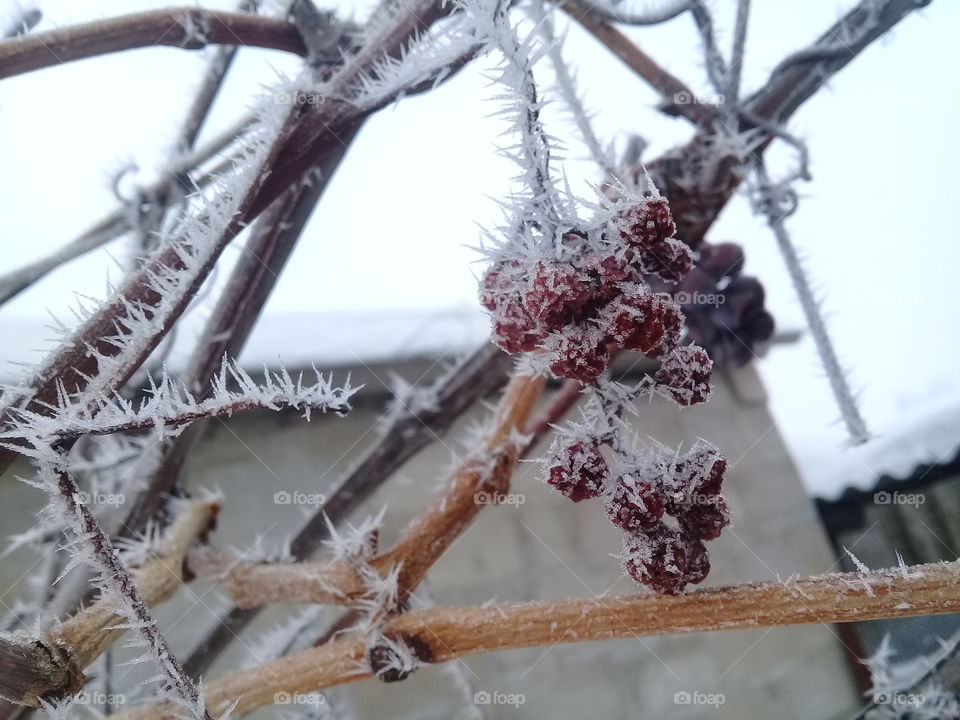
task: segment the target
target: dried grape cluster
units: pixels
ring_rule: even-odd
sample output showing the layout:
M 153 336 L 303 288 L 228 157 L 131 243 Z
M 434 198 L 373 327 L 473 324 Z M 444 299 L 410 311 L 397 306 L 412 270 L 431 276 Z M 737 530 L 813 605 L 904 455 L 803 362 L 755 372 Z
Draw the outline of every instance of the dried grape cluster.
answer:
M 762 284 L 755 278 L 740 274 L 744 264 L 744 254 L 739 245 L 732 243 L 711 244 L 704 242 L 699 245 L 697 265 L 678 283 L 676 296 L 683 310 L 690 339 L 708 350 L 711 358 L 720 365 L 742 367 L 755 356 L 757 346 L 769 340 L 774 333 L 774 318 L 764 307 L 765 293 Z
M 665 357 L 678 346 L 684 322 L 680 306 L 666 294 L 653 293 L 643 278 L 652 274 L 668 282 L 677 282 L 693 268 L 693 256 L 686 245 L 672 237 L 676 229 L 665 200 L 656 195 L 630 206 L 604 234 L 603 251 L 589 245 L 587 238 L 572 232 L 565 237 L 567 259 L 541 260 L 531 266 L 516 260 L 495 262 L 482 278 L 480 300 L 491 313 L 494 341 L 507 352 L 515 353 L 539 349 L 546 353 L 552 374 L 591 383 L 605 370 L 611 358 L 611 349 L 622 348 L 640 351 L 652 357 Z
M 680 344 L 685 321 L 681 307 L 668 293 L 652 290 L 675 286 L 694 271 L 694 256 L 686 245 L 673 237 L 676 228 L 665 200 L 655 192 L 628 207 L 601 232 L 600 243 L 585 233 L 567 233 L 557 259 L 496 261 L 481 280 L 480 301 L 491 312 L 494 342 L 509 353 L 535 352 L 556 377 L 576 379 L 587 385 L 590 422 L 556 436 L 546 482 L 575 503 L 602 496 L 608 517 L 624 534 L 624 568 L 634 579 L 661 593 L 678 593 L 689 583 L 700 583 L 711 567 L 704 541 L 715 538 L 730 520 L 720 489 L 726 464 L 714 447 L 700 442 L 682 457 L 660 452 L 657 460 L 632 458 L 624 449 L 622 414 L 640 393 L 657 393 L 685 407 L 706 401 L 710 393 L 711 359 L 702 347 Z M 616 349 L 636 350 L 661 360 L 659 369 L 632 390 L 601 377 Z M 602 446 L 608 446 L 615 459 L 613 473 Z
M 601 450 L 602 440 L 580 440 L 569 445 L 559 438 L 555 445 L 547 482 L 574 502 L 601 497 L 608 517 L 624 534 L 622 558 L 625 570 L 637 581 L 660 593 L 673 594 L 681 592 L 687 584 L 698 584 L 706 578 L 711 566 L 705 542 L 717 538 L 729 522 L 729 512 L 721 491 L 727 464 L 715 447 L 701 440 L 683 455 L 663 456 L 653 461 L 648 458 L 630 459 L 619 453 L 619 471 L 613 474 Z

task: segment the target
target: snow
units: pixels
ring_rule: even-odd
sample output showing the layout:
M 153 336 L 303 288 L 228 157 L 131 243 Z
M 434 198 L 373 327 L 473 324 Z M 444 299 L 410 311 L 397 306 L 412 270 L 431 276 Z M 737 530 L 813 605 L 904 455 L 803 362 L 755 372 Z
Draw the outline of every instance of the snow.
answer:
M 303 367 L 312 363 L 323 370 L 366 363 L 395 362 L 419 358 L 434 358 L 470 352 L 489 339 L 489 320 L 479 307 L 460 306 L 441 310 L 387 310 L 380 312 L 312 313 L 275 315 L 255 328 L 239 359 L 243 367 L 273 366 L 280 355 L 288 367 Z
M 960 403 L 954 398 L 932 405 L 928 405 L 901 416 L 892 428 L 888 427 L 886 432 L 879 428 L 875 438 L 866 444 L 845 451 L 831 473 L 816 478 L 810 489 L 814 494 L 825 499 L 835 499 L 848 487 L 864 490 L 872 488 L 884 476 L 898 480 L 907 479 L 920 466 L 947 462 L 960 453 Z
M 309 368 L 312 364 L 322 371 L 365 364 L 394 363 L 420 358 L 435 358 L 471 352 L 489 339 L 489 319 L 478 306 L 460 305 L 445 309 L 332 312 L 272 313 L 257 324 L 239 357 L 239 365 L 249 372 L 260 374 L 264 366 L 276 368 L 280 359 L 290 369 Z M 0 345 L 0 381 L 9 381 L 23 373 L 17 363 L 35 363 L 56 342 L 55 331 L 46 329 L 49 320 L 0 315 L 0 337 L 17 339 Z M 203 325 L 199 318 L 191 317 L 185 320 L 184 342 L 177 348 L 188 348 Z M 175 350 L 166 364 L 172 375 L 178 375 L 185 367 L 186 353 Z

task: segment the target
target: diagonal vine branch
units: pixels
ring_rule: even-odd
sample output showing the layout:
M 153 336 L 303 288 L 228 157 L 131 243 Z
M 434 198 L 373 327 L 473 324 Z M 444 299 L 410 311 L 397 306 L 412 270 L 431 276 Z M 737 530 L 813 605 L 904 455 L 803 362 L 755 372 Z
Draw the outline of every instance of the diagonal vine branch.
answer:
M 144 12 L 21 37 L 0 43 L 0 79 L 77 60 L 130 49 L 163 46 L 187 49 L 199 49 L 211 45 L 244 45 L 284 51 L 306 58 L 307 50 L 295 25 L 289 22 L 245 13 L 225 12 L 186 7 Z

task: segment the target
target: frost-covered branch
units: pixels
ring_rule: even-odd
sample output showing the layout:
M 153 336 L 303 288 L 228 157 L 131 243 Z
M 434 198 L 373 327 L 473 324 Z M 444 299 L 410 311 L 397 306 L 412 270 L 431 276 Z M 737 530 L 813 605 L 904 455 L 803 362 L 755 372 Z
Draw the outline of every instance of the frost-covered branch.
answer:
M 73 240 L 46 256 L 36 259 L 28 264 L 0 276 L 0 306 L 57 268 L 119 237 L 132 228 L 131 215 L 127 207 L 119 207 L 106 215 Z M 168 175 L 143 189 L 143 193 L 157 202 L 166 202 L 175 196 L 181 196 L 181 191 L 204 190 L 218 177 L 228 170 L 233 161 L 229 156 L 210 169 L 201 171 L 197 168 L 237 139 L 243 132 L 244 123 L 238 123 L 190 155 L 169 164 L 170 171 Z M 187 188 L 179 186 L 180 178 L 188 177 L 190 184 Z M 252 119 L 245 117 L 245 123 L 248 127 Z
M 371 599 L 384 597 L 383 582 L 389 578 L 395 604 L 403 604 L 411 592 L 424 578 L 429 570 L 487 503 L 486 498 L 500 498 L 507 492 L 528 418 L 545 385 L 545 377 L 517 374 L 507 386 L 491 420 L 491 426 L 480 448 L 457 470 L 431 505 L 411 523 L 391 550 L 371 558 L 341 557 L 328 562 L 246 564 L 231 566 L 229 557 L 206 559 L 197 564 L 227 583 L 234 602 L 241 608 L 272 602 L 290 602 L 377 606 Z
M 942 563 L 873 572 L 869 574 L 846 573 L 714 588 L 673 596 L 648 594 L 474 607 L 439 607 L 398 615 L 381 626 L 381 634 L 411 650 L 418 664 L 440 663 L 470 654 L 519 648 L 627 637 L 840 622 L 951 613 L 960 610 L 960 564 Z M 273 663 L 229 675 L 206 685 L 205 691 L 211 711 L 221 710 L 236 701 L 239 713 L 274 702 L 275 693 L 304 693 L 372 677 L 366 640 L 348 637 L 287 656 Z M 169 706 L 146 706 L 116 714 L 117 720 L 172 720 Z
M 428 509 L 411 523 L 393 549 L 388 553 L 389 567 L 400 567 L 399 583 L 401 601 L 423 580 L 427 572 L 468 526 L 485 504 L 477 499 L 478 492 L 498 499 L 508 491 L 528 419 L 545 386 L 546 378 L 517 372 L 505 389 L 491 420 L 491 425 L 477 457 L 467 459 L 463 467 L 457 471 Z
M 889 636 L 885 636 L 875 653 L 863 661 L 869 669 L 873 686 L 870 692 L 873 700 L 857 714 L 853 720 L 938 720 L 960 716 L 960 635 L 955 634 L 950 640 L 940 640 L 941 648 L 930 655 L 916 657 L 900 662 L 893 661 L 895 653 Z
M 224 360 L 220 372 L 214 377 L 210 396 L 200 400 L 165 373 L 157 384 L 152 381 L 146 391 L 149 397 L 138 405 L 118 394 L 113 397 L 100 396 L 93 409 L 74 403 L 64 390 L 52 415 L 43 415 L 26 410 L 16 411 L 17 420 L 12 428 L 0 433 L 0 442 L 18 439 L 27 440 L 34 448 L 41 449 L 53 443 L 87 434 L 105 434 L 156 429 L 161 439 L 166 435 L 174 435 L 185 426 L 202 419 L 226 416 L 258 409 L 279 410 L 284 407 L 302 410 L 308 420 L 312 411 L 331 412 L 345 416 L 350 410 L 349 398 L 360 389 L 350 387 L 349 380 L 341 388 L 334 385 L 332 375 L 325 377 L 315 368 L 316 384 L 304 384 L 302 372 L 295 381 L 282 365 L 279 373 L 264 369 L 264 384 L 260 385 L 236 363 Z M 231 382 L 240 388 L 236 391 L 230 389 Z
M 744 108 L 764 118 L 783 123 L 805 101 L 829 82 L 832 77 L 854 59 L 870 44 L 882 36 L 907 16 L 929 4 L 929 0 L 862 0 L 824 32 L 815 42 L 795 56 L 795 60 L 784 61 L 779 68 L 775 68 L 766 84 L 744 101 Z
M 743 67 L 747 29 L 750 11 L 750 0 L 738 0 L 733 43 L 729 70 L 726 87 L 724 91 L 724 104 L 729 107 L 734 107 L 738 103 L 740 95 L 740 86 Z
M 410 94 L 434 88 L 448 79 L 480 53 L 483 47 L 476 39 L 473 26 L 464 13 L 458 13 L 429 31 L 417 34 L 398 53 L 385 55 L 378 59 L 369 70 L 359 77 L 353 89 L 355 103 L 361 108 L 372 109 Z
M 9 424 L 14 410 L 48 414 L 64 391 L 70 395 L 73 402 L 93 409 L 99 398 L 117 391 L 145 360 L 183 312 L 208 275 L 220 254 L 233 237 L 240 232 L 245 209 L 264 181 L 261 168 L 277 150 L 274 140 L 284 123 L 286 112 L 281 106 L 264 103 L 262 116 L 248 138 L 244 156 L 231 174 L 218 180 L 213 199 L 206 203 L 198 202 L 135 272 L 129 274 L 123 284 L 92 313 L 63 345 L 51 353 L 25 386 L 11 388 L 0 397 L 0 405 L 5 406 L 2 420 Z M 14 453 L 6 449 L 0 456 L 0 471 L 8 465 Z
M 795 247 L 785 227 L 785 220 L 795 207 L 796 200 L 789 188 L 772 184 L 762 163 L 757 163 L 757 169 L 761 199 L 757 207 L 764 213 L 777 241 L 778 246 L 797 294 L 824 370 L 830 382 L 830 386 L 851 440 L 855 445 L 867 442 L 870 436 L 851 389 L 841 366 L 812 288 Z
M 17 633 L 0 635 L 0 697 L 23 705 L 36 706 L 41 699 L 77 692 L 84 686 L 83 670 L 116 641 L 130 626 L 129 614 L 123 608 L 133 599 L 118 597 L 115 587 L 105 581 L 104 594 L 99 600 L 67 619 L 36 635 Z M 156 605 L 170 598 L 184 581 L 183 568 L 188 548 L 211 530 L 219 507 L 216 502 L 189 501 L 180 503 L 176 519 L 157 543 L 149 535 L 136 548 L 128 546 L 124 557 L 129 557 L 131 564 L 139 556 L 132 578 L 144 606 Z M 116 559 L 105 572 L 114 573 L 120 561 Z
M 533 256 L 555 247 L 560 242 L 561 234 L 575 224 L 575 220 L 564 213 L 570 206 L 569 198 L 562 198 L 551 174 L 551 143 L 555 141 L 547 135 L 540 118 L 543 103 L 533 72 L 533 67 L 545 51 L 535 45 L 534 33 L 522 40 L 510 22 L 509 5 L 498 0 L 472 0 L 464 5 L 474 25 L 478 39 L 503 56 L 496 78 L 506 91 L 496 98 L 504 103 L 499 113 L 512 121 L 508 133 L 519 137 L 515 145 L 502 149 L 501 153 L 516 163 L 521 170 L 517 179 L 524 192 L 510 199 L 513 228 L 504 243 L 517 253 Z
M 294 558 L 304 560 L 330 538 L 330 527 L 344 520 L 415 454 L 444 435 L 454 422 L 478 400 L 500 387 L 505 380 L 511 363 L 509 356 L 487 342 L 473 354 L 456 365 L 433 384 L 434 410 L 415 412 L 407 409 L 392 416 L 380 440 L 335 485 L 323 507 L 314 513 L 298 531 L 291 542 L 290 551 Z M 192 676 L 198 676 L 227 645 L 257 615 L 257 609 L 232 608 L 219 620 L 185 660 L 185 667 Z
M 248 14 L 184 7 L 138 13 L 30 35 L 0 43 L 0 79 L 76 60 L 137 48 L 163 46 L 187 49 L 199 49 L 211 45 L 246 45 L 283 51 L 306 57 L 307 51 L 297 27 L 289 22 Z
M 709 80 L 717 93 L 722 94 L 726 91 L 728 72 L 727 65 L 720 51 L 715 38 L 712 15 L 703 0 L 691 0 L 691 14 L 693 18 L 702 42 L 705 58 L 705 64 Z
M 591 155 L 598 166 L 610 175 L 615 176 L 614 163 L 609 151 L 603 149 L 576 88 L 573 74 L 562 53 L 562 40 L 555 37 L 552 17 L 547 12 L 545 0 L 534 0 L 531 7 L 531 16 L 542 36 L 557 79 L 557 86 Z

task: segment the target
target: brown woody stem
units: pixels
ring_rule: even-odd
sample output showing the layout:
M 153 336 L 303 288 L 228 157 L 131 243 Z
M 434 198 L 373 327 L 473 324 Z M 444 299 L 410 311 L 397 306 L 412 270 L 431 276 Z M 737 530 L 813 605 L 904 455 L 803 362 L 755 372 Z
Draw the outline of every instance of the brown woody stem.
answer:
M 484 443 L 483 463 L 467 461 L 454 475 L 444 490 L 426 511 L 409 525 L 400 539 L 390 551 L 370 560 L 369 564 L 383 576 L 399 566 L 398 584 L 401 603 L 486 504 L 477 500 L 476 494 L 482 492 L 494 498 L 506 492 L 518 457 L 518 449 L 512 438 L 523 431 L 545 384 L 544 376 L 515 375 L 507 386 L 494 414 L 491 430 Z M 233 600 L 239 608 L 253 607 L 272 602 L 304 602 L 349 605 L 367 596 L 368 590 L 356 568 L 348 563 L 281 563 L 241 565 L 219 572 L 229 562 L 229 558 L 215 558 L 205 552 L 197 567 L 205 565 L 226 582 Z
M 474 653 L 604 639 L 821 623 L 832 623 L 960 612 L 960 561 L 860 573 L 833 574 L 783 582 L 762 582 L 715 588 L 674 596 L 648 594 L 548 602 L 535 602 L 484 607 L 439 607 L 395 616 L 381 628 L 385 634 L 417 639 L 430 663 L 439 663 Z M 274 702 L 275 693 L 307 693 L 372 676 L 364 661 L 364 640 L 344 637 L 253 669 L 232 674 L 206 685 L 205 699 L 215 714 L 237 702 L 238 713 Z M 156 706 L 132 710 L 115 716 L 123 720 L 157 720 L 171 718 L 172 707 Z
M 284 51 L 305 57 L 307 52 L 296 26 L 288 22 L 245 13 L 224 12 L 185 7 L 138 13 L 30 35 L 0 43 L 0 79 L 72 61 L 130 49 L 158 46 L 198 49 L 214 44 L 253 46 Z

